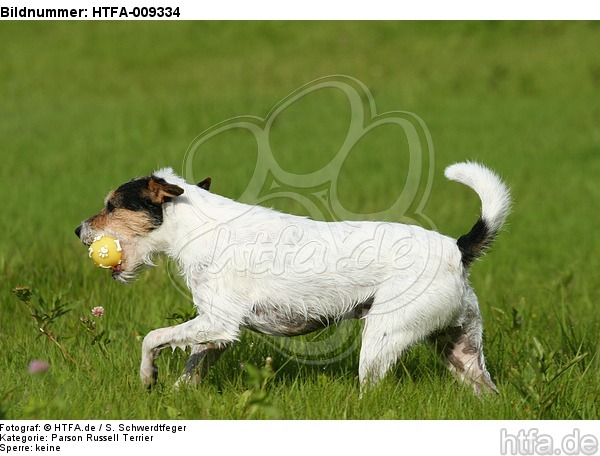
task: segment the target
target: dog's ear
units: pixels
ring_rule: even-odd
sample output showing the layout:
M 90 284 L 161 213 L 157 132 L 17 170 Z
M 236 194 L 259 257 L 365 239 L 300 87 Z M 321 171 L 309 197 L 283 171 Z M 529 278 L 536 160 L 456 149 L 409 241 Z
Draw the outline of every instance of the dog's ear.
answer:
M 212 178 L 208 177 L 207 178 L 197 184 L 197 186 L 207 191 L 209 191 L 211 183 L 211 179 Z
M 158 178 L 150 178 L 148 185 L 148 189 L 150 194 L 150 198 L 154 203 L 162 205 L 164 203 L 169 202 L 175 197 L 179 196 L 184 193 L 184 190 L 180 187 L 176 185 L 170 184 L 162 179 Z

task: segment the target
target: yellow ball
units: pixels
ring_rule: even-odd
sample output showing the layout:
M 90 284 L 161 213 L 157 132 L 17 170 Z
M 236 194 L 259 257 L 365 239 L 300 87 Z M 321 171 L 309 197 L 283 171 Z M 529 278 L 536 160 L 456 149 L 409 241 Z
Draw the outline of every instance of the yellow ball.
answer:
M 89 256 L 99 268 L 111 268 L 121 264 L 122 260 L 122 249 L 119 240 L 107 235 L 100 235 L 94 239 L 94 241 L 89 248 Z

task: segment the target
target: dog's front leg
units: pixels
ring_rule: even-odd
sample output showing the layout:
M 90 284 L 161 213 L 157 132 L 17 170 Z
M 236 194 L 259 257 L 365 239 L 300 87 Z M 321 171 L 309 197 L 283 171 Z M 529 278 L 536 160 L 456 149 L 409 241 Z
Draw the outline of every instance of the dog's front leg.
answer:
M 149 390 L 156 383 L 158 376 L 158 368 L 155 363 L 162 347 L 152 346 L 152 341 L 148 338 L 151 334 L 150 332 L 144 339 L 142 350 L 142 357 L 140 369 L 140 375 L 143 385 Z
M 172 328 L 163 328 L 154 330 L 147 334 L 143 341 L 142 348 L 142 356 L 140 368 L 140 377 L 143 384 L 148 390 L 156 383 L 158 376 L 158 368 L 155 363 L 162 349 L 169 344 L 168 340 L 168 336 Z
M 175 384 L 176 388 L 182 384 L 195 385 L 204 379 L 208 372 L 211 366 L 215 364 L 222 354 L 226 349 L 226 347 L 220 344 L 211 343 L 207 344 L 196 345 L 192 347 L 190 357 L 186 365 L 182 374 Z
M 221 325 L 216 325 L 211 322 L 212 318 L 202 315 L 180 325 L 164 328 L 154 330 L 147 334 L 142 345 L 142 357 L 140 369 L 140 374 L 141 380 L 144 386 L 151 388 L 157 379 L 158 373 L 158 369 L 155 362 L 161 350 L 167 346 L 182 347 L 193 345 L 212 343 L 216 343 L 219 345 L 225 345 L 229 342 L 236 340 L 239 332 L 239 327 L 230 326 L 228 328 Z

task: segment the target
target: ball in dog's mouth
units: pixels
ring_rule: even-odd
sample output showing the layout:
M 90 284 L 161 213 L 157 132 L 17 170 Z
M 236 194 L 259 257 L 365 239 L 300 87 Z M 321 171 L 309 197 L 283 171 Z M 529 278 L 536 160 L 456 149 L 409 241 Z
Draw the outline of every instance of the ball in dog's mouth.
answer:
M 121 245 L 119 240 L 107 235 L 99 235 L 94 240 L 88 249 L 89 256 L 98 267 L 108 269 L 120 268 L 123 254 Z

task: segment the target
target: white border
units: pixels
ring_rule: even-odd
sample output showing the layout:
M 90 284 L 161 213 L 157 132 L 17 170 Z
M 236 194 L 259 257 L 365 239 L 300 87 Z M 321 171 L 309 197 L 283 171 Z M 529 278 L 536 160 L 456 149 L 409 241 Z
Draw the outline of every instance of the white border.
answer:
M 301 455 L 417 455 L 471 456 L 510 454 L 544 454 L 548 447 L 526 444 L 524 436 L 534 436 L 551 439 L 553 443 L 553 454 L 598 454 L 598 421 L 429 421 L 162 421 L 38 421 L 24 420 L 20 421 L 3 421 L 2 434 L 7 433 L 5 425 L 28 426 L 38 425 L 39 432 L 9 433 L 23 435 L 43 435 L 47 439 L 45 444 L 60 445 L 60 456 L 94 456 L 142 454 L 146 456 L 163 456 L 172 454 L 229 455 L 258 455 L 281 454 L 286 456 Z M 121 431 L 119 442 L 53 442 L 49 440 L 52 433 L 73 436 L 82 435 L 84 440 L 89 432 L 84 429 L 85 425 L 97 427 L 93 435 L 114 435 L 119 425 L 157 425 L 186 426 L 185 431 L 175 433 L 167 432 L 126 432 L 130 435 L 151 436 L 153 440 L 144 442 L 126 442 Z M 569 450 L 574 441 L 573 434 L 581 440 L 585 437 L 596 442 L 592 452 L 579 451 L 574 453 L 563 449 L 566 438 Z M 511 443 L 502 443 L 502 438 L 507 435 Z M 519 434 L 523 443 L 515 446 Z M 107 431 L 107 424 L 112 425 L 112 431 Z M 81 429 L 75 430 L 74 425 L 79 425 Z M 14 446 L 21 443 L 9 442 Z M 102 431 L 97 430 L 102 424 Z
M 517 19 L 538 20 L 555 20 L 559 19 L 578 20 L 600 19 L 600 3 L 580 0 L 563 1 L 551 0 L 543 2 L 509 0 L 493 2 L 487 2 L 479 0 L 422 0 L 415 1 L 387 0 L 338 0 L 334 1 L 320 0 L 284 1 L 278 0 L 218 0 L 208 1 L 178 0 L 81 0 L 12 1 L 2 2 L 5 7 L 49 8 L 83 8 L 106 7 L 164 6 L 179 7 L 181 16 L 173 19 L 186 20 L 381 20 L 513 20 Z

